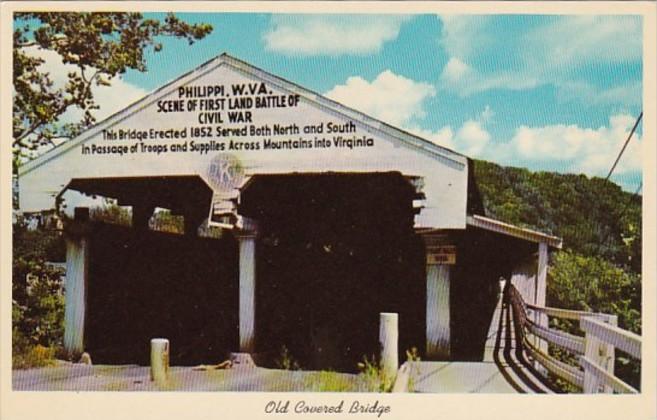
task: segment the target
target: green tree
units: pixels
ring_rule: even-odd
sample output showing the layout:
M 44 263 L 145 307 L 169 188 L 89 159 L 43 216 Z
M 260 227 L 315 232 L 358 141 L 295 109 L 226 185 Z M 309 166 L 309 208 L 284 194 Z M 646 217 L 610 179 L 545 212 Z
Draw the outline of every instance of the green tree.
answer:
M 63 239 L 58 232 L 29 231 L 24 227 L 15 224 L 13 231 L 12 300 L 12 363 L 15 368 L 24 368 L 41 366 L 50 363 L 62 344 L 64 321 L 63 270 L 48 261 L 64 261 L 64 248 Z
M 622 191 L 618 185 L 600 178 L 589 178 L 584 175 L 564 174 L 545 172 L 532 172 L 526 169 L 500 166 L 486 161 L 474 161 L 476 178 L 481 195 L 486 215 L 513 224 L 546 232 L 563 238 L 565 248 L 586 256 L 597 256 L 638 274 L 641 270 L 641 197 Z
M 618 315 L 618 323 L 620 327 L 641 335 L 641 276 L 624 270 L 599 257 L 587 257 L 568 251 L 564 251 L 554 254 L 548 283 L 547 298 L 548 306 L 614 314 Z
M 156 53 L 162 49 L 162 37 L 168 36 L 187 40 L 191 44 L 203 38 L 213 30 L 210 24 L 188 24 L 171 13 L 162 21 L 155 19 L 146 19 L 139 13 L 109 13 L 50 12 L 46 13 L 18 13 L 14 15 L 15 26 L 13 36 L 13 82 L 14 86 L 13 109 L 13 144 L 14 172 L 29 153 L 43 146 L 52 145 L 54 140 L 72 138 L 95 122 L 94 111 L 100 107 L 94 100 L 93 86 L 109 86 L 113 78 L 130 70 L 146 71 L 145 52 L 151 47 Z M 28 53 L 30 46 L 57 52 L 64 63 L 77 67 L 77 71 L 68 73 L 65 86 L 55 86 L 52 76 L 41 69 L 43 59 Z M 83 114 L 79 121 L 62 123 L 59 118 L 73 107 L 77 107 Z
M 547 286 L 547 305 L 562 308 L 591 311 L 617 315 L 619 327 L 641 335 L 641 275 L 626 271 L 599 257 L 579 255 L 569 250 L 555 253 L 549 273 L 550 277 Z M 617 351 L 616 357 L 615 374 L 636 388 L 640 389 L 640 375 L 641 363 Z M 551 321 L 555 327 L 577 334 L 578 326 L 571 321 L 555 319 Z M 560 351 L 555 351 L 558 357 L 570 359 Z

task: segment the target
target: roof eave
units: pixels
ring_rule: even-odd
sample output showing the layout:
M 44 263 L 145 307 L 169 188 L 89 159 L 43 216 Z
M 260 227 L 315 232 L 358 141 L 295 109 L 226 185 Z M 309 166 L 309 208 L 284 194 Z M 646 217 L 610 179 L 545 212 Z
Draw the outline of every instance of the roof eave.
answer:
M 466 220 L 467 225 L 494 232 L 538 243 L 546 243 L 551 247 L 562 250 L 563 242 L 562 238 L 557 237 L 533 230 L 517 226 L 493 219 L 478 215 L 467 215 Z

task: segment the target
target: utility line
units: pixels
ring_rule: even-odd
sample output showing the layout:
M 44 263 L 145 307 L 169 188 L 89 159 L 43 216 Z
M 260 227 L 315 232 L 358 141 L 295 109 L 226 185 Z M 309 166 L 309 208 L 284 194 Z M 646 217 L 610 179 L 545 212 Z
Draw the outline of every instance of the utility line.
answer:
M 643 112 L 641 111 L 635 123 L 624 144 L 605 179 L 607 182 L 613 173 L 625 150 L 643 116 Z M 642 181 L 641 181 L 636 191 L 630 197 L 625 204 L 621 209 L 617 218 L 620 221 L 625 214 L 635 197 L 638 195 L 642 188 Z M 600 249 L 608 242 L 611 231 L 607 230 L 602 241 L 600 241 L 599 247 Z
M 636 121 L 632 129 L 621 150 L 615 161 L 612 166 L 608 174 L 605 179 L 605 180 L 609 180 L 609 179 L 616 167 L 627 146 L 643 116 L 642 110 Z

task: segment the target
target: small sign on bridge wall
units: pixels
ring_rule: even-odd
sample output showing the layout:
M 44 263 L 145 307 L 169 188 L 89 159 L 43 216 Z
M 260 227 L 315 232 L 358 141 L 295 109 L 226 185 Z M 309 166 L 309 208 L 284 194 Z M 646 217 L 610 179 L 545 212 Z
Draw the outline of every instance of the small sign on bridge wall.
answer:
M 432 265 L 438 264 L 447 265 L 456 265 L 456 245 L 427 245 L 427 264 Z

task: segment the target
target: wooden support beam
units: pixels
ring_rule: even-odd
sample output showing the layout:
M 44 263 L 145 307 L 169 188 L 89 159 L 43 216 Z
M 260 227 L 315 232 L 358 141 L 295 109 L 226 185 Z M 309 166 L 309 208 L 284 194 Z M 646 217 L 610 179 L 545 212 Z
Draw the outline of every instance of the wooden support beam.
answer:
M 73 222 L 67 226 L 65 235 L 66 249 L 65 309 L 65 315 L 64 348 L 70 359 L 75 360 L 84 352 L 84 336 L 89 258 L 89 208 L 75 208 Z
M 252 353 L 255 349 L 255 320 L 256 302 L 255 298 L 256 292 L 256 246 L 257 226 L 254 221 L 249 220 L 249 229 L 237 231 L 236 236 L 239 242 L 239 334 L 240 352 L 247 353 Z
M 447 233 L 431 230 L 421 234 L 425 245 L 426 259 L 426 357 L 431 360 L 449 360 L 451 355 L 450 306 L 450 278 L 451 266 L 457 259 L 455 248 Z
M 431 264 L 427 265 L 426 284 L 426 354 L 429 359 L 448 360 L 451 354 L 450 331 L 450 266 L 446 265 Z
M 538 258 L 537 275 L 535 287 L 535 293 L 534 304 L 538 306 L 545 307 L 546 299 L 546 286 L 548 263 L 548 244 L 545 242 L 540 242 L 538 249 Z M 540 319 L 545 319 L 547 322 L 547 316 L 541 316 Z M 547 324 L 538 323 L 541 325 L 546 327 Z
M 183 213 L 184 223 L 184 231 L 185 235 L 192 236 L 197 236 L 198 229 L 200 225 L 207 216 L 208 214 L 208 209 L 194 209 L 192 210 L 188 210 Z
M 539 242 L 538 247 L 538 257 L 536 277 L 535 281 L 534 300 L 534 304 L 541 307 L 546 307 L 546 288 L 549 253 L 547 242 Z M 548 329 L 548 316 L 544 313 L 536 311 L 538 312 L 534 312 L 534 322 L 538 325 L 544 328 Z M 536 336 L 536 344 L 540 351 L 548 355 L 548 342 Z M 537 369 L 542 370 L 542 366 L 536 366 Z M 548 372 L 542 371 L 546 374 Z
M 149 230 L 149 221 L 152 215 L 154 210 L 154 206 L 146 204 L 140 203 L 138 204 L 136 203 L 132 205 L 132 225 L 133 229 L 144 230 Z

